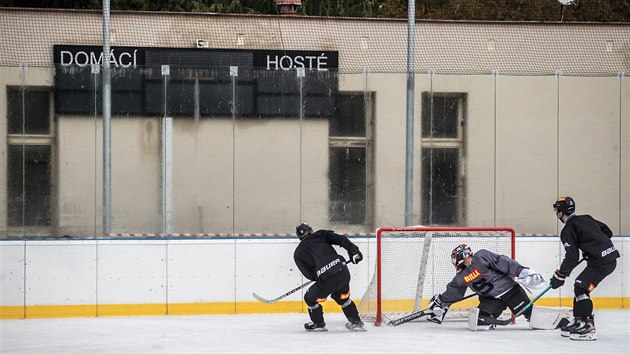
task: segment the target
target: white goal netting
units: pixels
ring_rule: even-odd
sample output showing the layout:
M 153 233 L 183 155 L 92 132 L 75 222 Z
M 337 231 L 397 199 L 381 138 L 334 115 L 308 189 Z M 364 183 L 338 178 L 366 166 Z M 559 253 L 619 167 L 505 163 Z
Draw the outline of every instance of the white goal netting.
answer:
M 374 275 L 359 305 L 359 311 L 364 321 L 373 322 L 377 325 L 389 322 L 425 308 L 433 294 L 443 292 L 456 273 L 452 264 L 450 256 L 453 249 L 458 245 L 464 243 L 470 246 L 473 251 L 485 249 L 514 258 L 514 229 L 507 227 L 444 227 L 440 228 L 420 227 L 409 227 L 405 228 L 380 228 L 377 232 L 377 257 Z M 452 305 L 449 313 L 451 318 L 463 317 L 468 311 L 461 311 L 477 305 L 478 301 L 474 297 Z M 470 289 L 466 295 L 471 294 Z

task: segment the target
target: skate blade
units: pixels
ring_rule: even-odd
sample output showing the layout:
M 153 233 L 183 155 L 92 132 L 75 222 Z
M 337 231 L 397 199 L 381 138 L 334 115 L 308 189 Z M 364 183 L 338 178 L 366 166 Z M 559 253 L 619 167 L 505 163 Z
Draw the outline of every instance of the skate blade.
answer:
M 326 328 L 316 328 L 312 329 L 305 329 L 306 332 L 326 332 L 329 330 Z
M 357 328 L 346 328 L 350 331 L 357 332 L 366 332 L 367 330 L 365 328 L 361 327 Z
M 571 340 L 582 341 L 592 341 L 596 340 L 596 338 L 595 334 L 587 334 L 579 335 L 573 334 L 569 336 Z

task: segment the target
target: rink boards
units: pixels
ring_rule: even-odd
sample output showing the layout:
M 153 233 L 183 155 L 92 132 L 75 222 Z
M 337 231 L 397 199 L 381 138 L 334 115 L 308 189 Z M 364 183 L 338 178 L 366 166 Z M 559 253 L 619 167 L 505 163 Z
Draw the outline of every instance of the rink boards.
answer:
M 205 239 L 111 239 L 12 241 L 0 241 L 0 319 L 62 317 L 158 315 L 228 314 L 305 312 L 301 290 L 271 306 L 257 301 L 252 296 L 252 291 L 265 298 L 274 298 L 306 282 L 293 262 L 293 253 L 298 239 L 283 237 L 228 238 Z M 617 236 L 612 239 L 622 255 L 616 270 L 592 294 L 595 307 L 617 309 L 630 307 L 630 286 L 627 279 L 630 272 L 630 263 L 622 256 L 630 251 L 630 236 Z M 563 253 L 558 236 L 517 236 L 516 260 L 549 277 L 562 261 Z M 375 256 L 375 238 L 370 236 L 350 237 L 361 248 L 366 261 L 349 267 L 352 273 L 351 290 L 353 299 L 359 300 L 373 276 Z M 562 288 L 550 291 L 536 303 L 551 306 L 571 306 L 573 293 L 572 281 L 584 265 L 580 265 Z M 338 312 L 340 308 L 329 301 L 324 305 L 327 312 Z M 345 256 L 345 251 L 340 249 L 339 253 Z

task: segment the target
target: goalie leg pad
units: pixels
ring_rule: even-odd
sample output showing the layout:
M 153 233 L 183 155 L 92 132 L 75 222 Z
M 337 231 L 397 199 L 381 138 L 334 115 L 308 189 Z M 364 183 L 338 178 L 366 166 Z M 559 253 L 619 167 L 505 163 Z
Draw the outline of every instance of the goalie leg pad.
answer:
M 479 308 L 470 308 L 469 311 L 468 322 L 469 330 L 472 331 L 477 331 L 478 326 Z
M 572 309 L 567 307 L 555 307 L 533 306 L 529 324 L 531 329 L 548 330 L 558 329 L 561 322 L 567 322 L 561 320 L 572 317 Z

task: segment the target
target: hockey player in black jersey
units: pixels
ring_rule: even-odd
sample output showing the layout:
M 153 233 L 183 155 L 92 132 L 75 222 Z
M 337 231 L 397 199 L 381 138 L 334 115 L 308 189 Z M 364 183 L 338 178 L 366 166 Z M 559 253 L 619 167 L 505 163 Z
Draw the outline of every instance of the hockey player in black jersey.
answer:
M 497 254 L 485 249 L 481 249 L 474 253 L 468 245 L 460 244 L 452 251 L 451 258 L 457 273 L 443 293 L 434 295 L 429 304 L 429 309 L 433 312 L 426 317 L 429 321 L 440 324 L 448 310 L 451 304 L 461 300 L 468 287 L 479 295 L 479 304 L 477 309 L 473 309 L 477 319 L 476 323 L 472 317 L 469 323 L 471 330 L 486 330 L 495 328 L 495 321 L 508 306 L 513 313 L 521 311 L 530 301 L 524 289 L 518 283 L 526 287 L 535 288 L 545 283 L 543 277 L 537 272 L 522 265 L 516 261 L 506 256 Z M 522 313 L 529 321 L 532 311 L 532 306 Z
M 294 261 L 301 272 L 306 278 L 316 281 L 307 291 L 304 296 L 304 300 L 307 305 L 311 321 L 303 325 L 307 331 L 326 331 L 322 307 L 319 303 L 325 301 L 329 295 L 336 303 L 340 305 L 348 321 L 346 328 L 353 331 L 364 331 L 364 325 L 359 316 L 356 305 L 350 298 L 350 292 L 349 283 L 351 278 L 344 257 L 338 254 L 332 245 L 342 246 L 347 252 L 352 263 L 359 263 L 363 258 L 359 248 L 346 237 L 329 230 L 319 230 L 315 232 L 308 224 L 303 223 L 295 228 L 300 242 L 294 253 Z
M 550 281 L 553 289 L 559 288 L 564 284 L 565 280 L 580 261 L 580 250 L 587 263 L 585 269 L 577 276 L 574 286 L 573 314 L 574 318 L 569 320 L 567 324 L 561 327 L 561 336 L 576 340 L 596 340 L 593 312 L 593 303 L 590 298 L 590 294 L 604 278 L 613 272 L 616 267 L 617 259 L 620 255 L 611 240 L 612 232 L 608 226 L 588 215 L 575 215 L 575 201 L 570 197 L 559 197 L 553 205 L 557 217 L 565 224 L 560 234 L 560 238 L 565 250 L 565 256 L 559 269 L 555 271 Z

